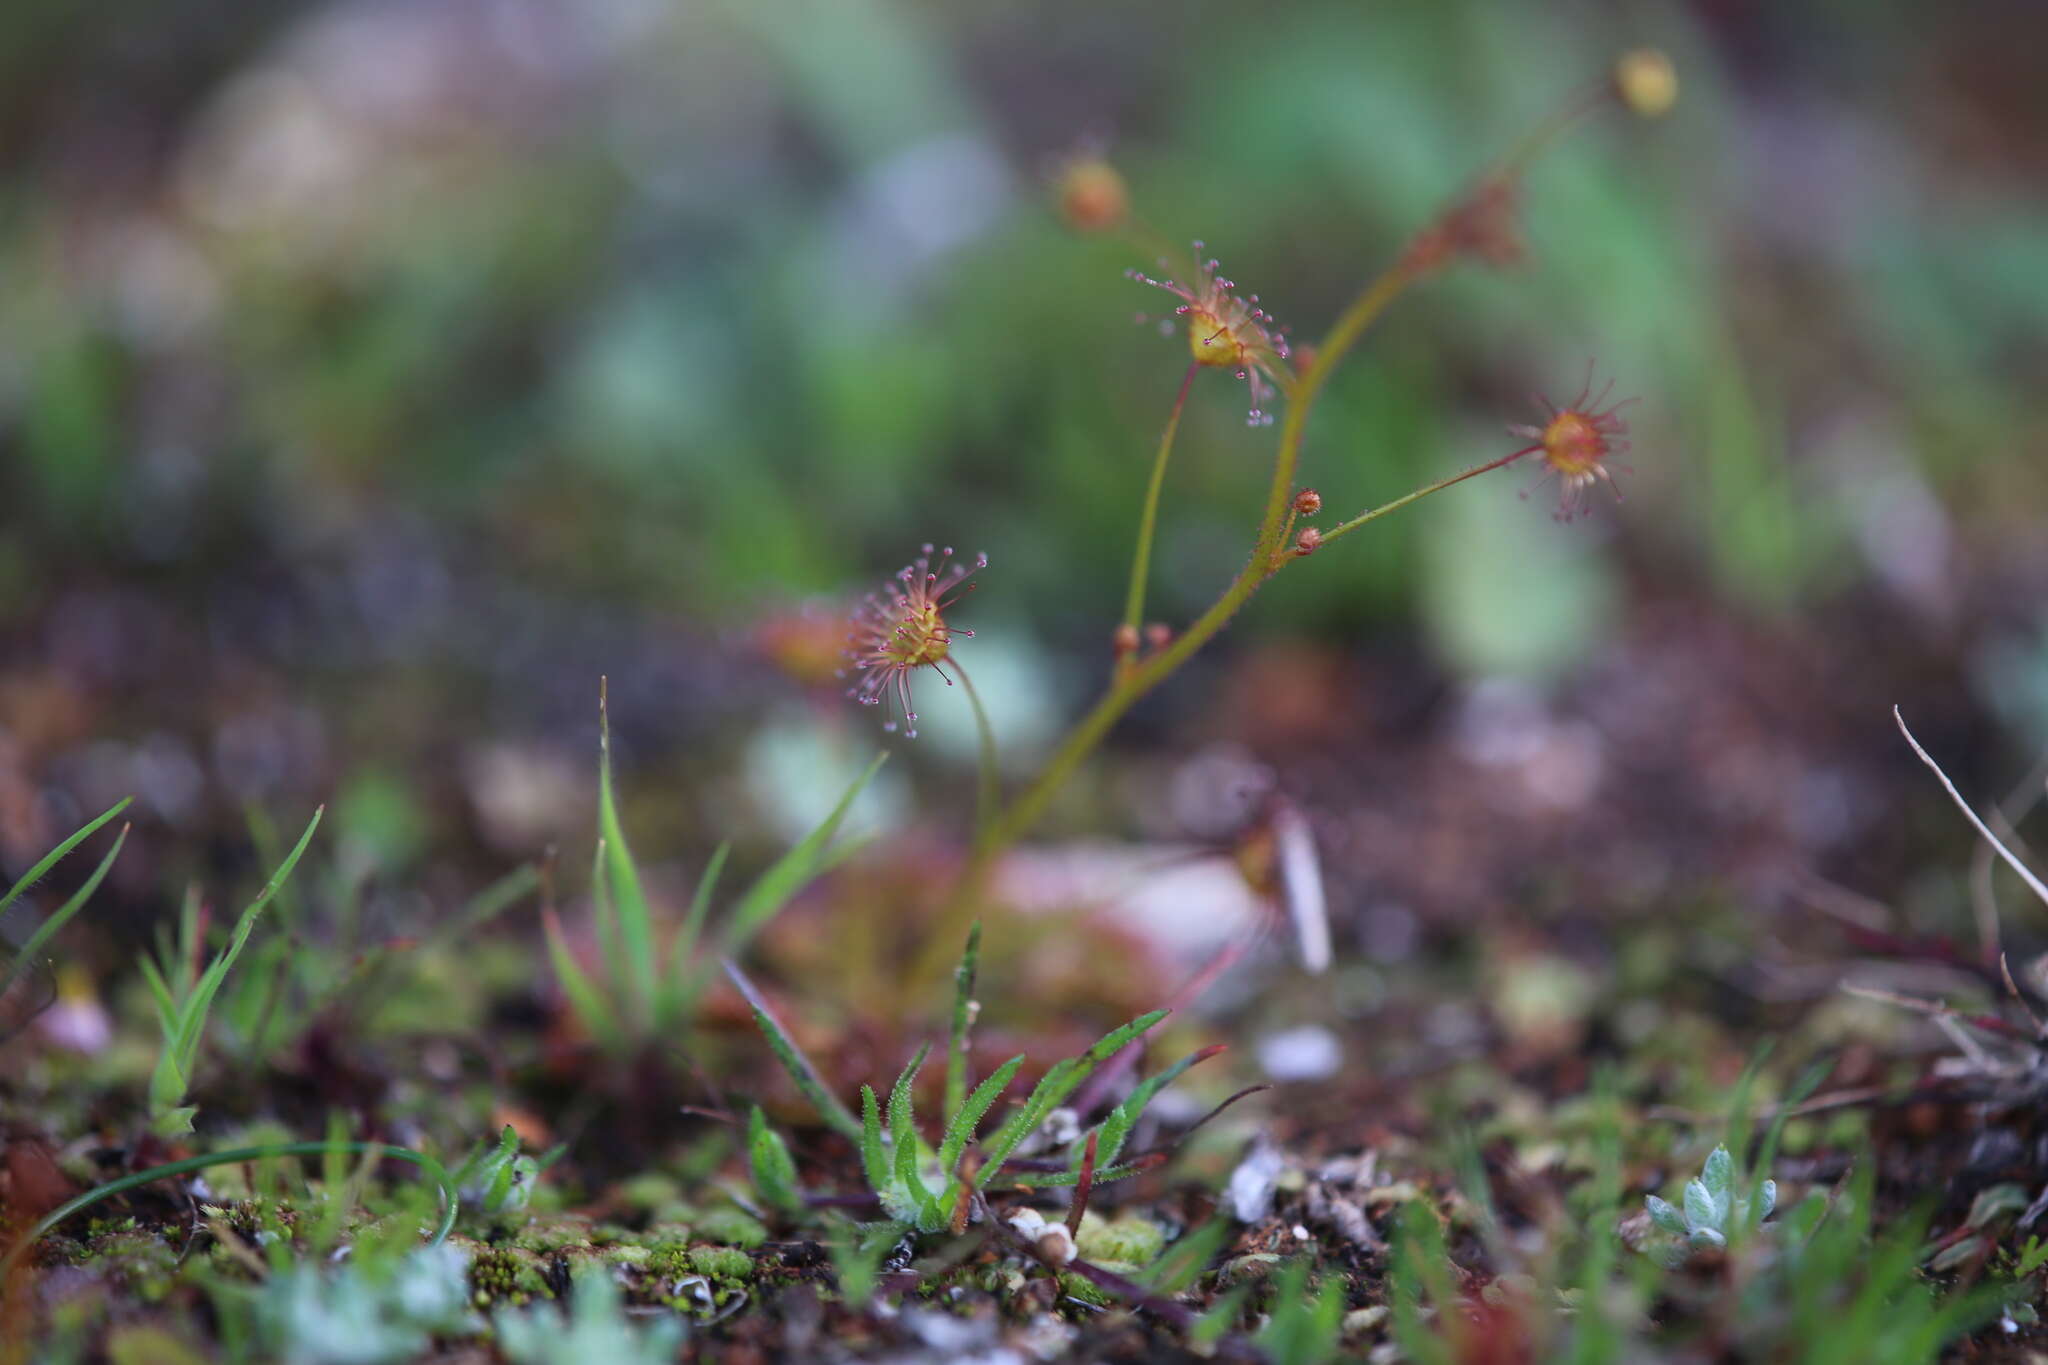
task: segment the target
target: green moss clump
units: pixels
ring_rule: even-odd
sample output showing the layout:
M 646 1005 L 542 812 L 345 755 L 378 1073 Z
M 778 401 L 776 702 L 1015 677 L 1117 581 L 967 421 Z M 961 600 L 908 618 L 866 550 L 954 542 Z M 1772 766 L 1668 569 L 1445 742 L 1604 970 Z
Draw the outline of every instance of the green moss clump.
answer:
M 482 1308 L 505 1304 L 520 1306 L 537 1299 L 555 1298 L 542 1271 L 541 1259 L 530 1251 L 511 1246 L 479 1246 L 474 1249 L 470 1270 L 470 1281 L 476 1306 Z
M 1111 1295 L 1088 1280 L 1071 1273 L 1062 1273 L 1059 1277 L 1059 1284 L 1062 1293 L 1079 1301 L 1100 1308 L 1113 1307 L 1117 1302 Z
M 1076 1241 L 1079 1252 L 1086 1259 L 1123 1273 L 1151 1264 L 1165 1249 L 1166 1233 L 1159 1224 L 1137 1212 L 1130 1212 L 1108 1221 L 1091 1212 L 1083 1216 Z
M 592 1227 L 585 1219 L 568 1216 L 534 1219 L 512 1235 L 508 1244 L 522 1250 L 545 1254 L 573 1248 L 588 1248 L 592 1246 Z
M 746 1252 L 732 1247 L 698 1246 L 690 1249 L 688 1255 L 689 1264 L 696 1272 L 716 1279 L 741 1280 L 751 1278 L 754 1270 L 753 1260 Z
M 643 1265 L 649 1273 L 664 1280 L 669 1280 L 685 1275 L 697 1273 L 688 1243 L 681 1240 L 670 1240 L 658 1243 L 648 1249 L 648 1255 Z
M 129 1225 L 92 1238 L 84 1260 L 96 1264 L 110 1277 L 125 1285 L 129 1291 L 144 1302 L 159 1302 L 169 1295 L 178 1278 L 179 1268 L 177 1253 L 157 1232 L 133 1226 L 133 1220 L 125 1220 Z
M 761 1222 L 737 1208 L 712 1209 L 696 1221 L 696 1232 L 705 1240 L 737 1246 L 751 1250 L 764 1244 L 768 1238 L 768 1231 Z

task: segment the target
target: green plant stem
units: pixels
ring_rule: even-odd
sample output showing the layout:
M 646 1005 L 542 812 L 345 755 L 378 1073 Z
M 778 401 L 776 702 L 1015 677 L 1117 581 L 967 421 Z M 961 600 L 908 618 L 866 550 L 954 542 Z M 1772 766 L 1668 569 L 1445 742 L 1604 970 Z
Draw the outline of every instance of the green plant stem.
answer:
M 1200 367 L 1192 361 L 1186 370 L 1159 443 L 1144 500 L 1123 619 L 1127 635 L 1134 640 L 1142 622 L 1143 606 L 1149 580 L 1149 563 L 1155 535 L 1158 509 L 1166 473 L 1177 432 L 1194 376 Z M 1125 653 L 1118 656 L 1116 668 L 1119 677 L 1126 675 L 1135 664 L 1135 653 Z
M 1165 647 L 1127 669 L 1069 734 L 1037 777 L 996 819 L 986 824 L 915 968 L 921 980 L 943 971 L 951 942 L 956 942 L 977 913 L 991 871 L 999 855 L 1034 826 L 1059 791 L 1121 717 L 1214 637 L 1286 559 L 1281 541 L 1293 495 L 1292 483 L 1308 414 L 1330 370 L 1418 274 L 1399 263 L 1373 280 L 1340 318 L 1319 348 L 1316 360 L 1294 386 L 1280 440 L 1272 485 L 1252 556 L 1220 596 L 1199 618 Z
M 1034 826 L 1057 793 L 1125 712 L 1214 637 L 1264 582 L 1288 562 L 1294 481 L 1308 418 L 1332 370 L 1388 307 L 1412 284 L 1434 272 L 1406 252 L 1367 285 L 1330 329 L 1305 372 L 1290 387 L 1269 491 L 1251 557 L 1212 606 L 1167 646 L 1142 661 L 1135 656 L 1119 663 L 1110 688 L 1064 740 L 1042 771 L 995 820 L 986 823 L 915 967 L 918 978 L 929 979 L 944 971 L 949 948 L 977 915 L 989 876 L 999 855 Z M 1474 183 L 1481 186 L 1512 176 L 1578 120 L 1609 102 L 1604 83 L 1573 97 L 1540 122 Z M 1182 405 L 1178 401 L 1162 442 L 1144 512 L 1125 621 L 1136 625 L 1159 487 Z M 1513 454 L 1425 487 L 1357 517 L 1324 536 L 1326 541 L 1458 482 L 1512 461 Z M 1466 200 L 1453 200 L 1452 212 Z
M 998 755 L 994 733 L 982 702 L 966 670 L 955 659 L 950 661 L 953 671 L 970 701 L 977 729 L 978 743 L 977 817 L 976 821 L 977 839 L 983 836 L 995 818 L 1000 805 Z
M 1403 260 L 1373 280 L 1334 325 L 1317 350 L 1314 361 L 1294 385 L 1283 426 L 1267 503 L 1252 561 L 1238 581 L 1284 552 L 1281 540 L 1287 512 L 1294 493 L 1293 483 L 1308 417 L 1332 369 L 1395 299 L 1423 273 Z
M 251 1146 L 182 1159 L 118 1178 L 67 1201 L 36 1223 L 0 1260 L 0 1283 L 4 1283 L 14 1266 L 41 1238 L 78 1212 L 115 1195 L 158 1180 L 216 1166 L 283 1156 L 316 1156 L 338 1151 L 354 1154 L 371 1153 L 409 1162 L 422 1168 L 440 1187 L 443 1206 L 441 1218 L 426 1245 L 437 1246 L 444 1242 L 452 1230 L 459 1211 L 459 1194 L 443 1166 L 433 1157 L 409 1149 L 365 1142 L 307 1141 L 287 1144 Z
M 1517 451 L 1416 489 L 1397 499 L 1366 511 L 1324 533 L 1323 538 L 1324 545 L 1370 522 L 1432 494 L 1466 480 L 1505 466 L 1524 455 L 1527 451 Z

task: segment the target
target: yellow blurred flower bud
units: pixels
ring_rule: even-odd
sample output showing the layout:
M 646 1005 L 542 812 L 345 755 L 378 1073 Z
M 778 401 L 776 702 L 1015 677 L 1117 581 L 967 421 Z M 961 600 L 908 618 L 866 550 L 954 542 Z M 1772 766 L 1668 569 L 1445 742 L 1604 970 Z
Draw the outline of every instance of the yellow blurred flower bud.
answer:
M 1626 53 L 1616 62 L 1613 74 L 1613 87 L 1617 96 L 1633 113 L 1646 118 L 1661 117 L 1672 108 L 1678 96 L 1678 79 L 1670 59 L 1659 49 L 1641 48 Z

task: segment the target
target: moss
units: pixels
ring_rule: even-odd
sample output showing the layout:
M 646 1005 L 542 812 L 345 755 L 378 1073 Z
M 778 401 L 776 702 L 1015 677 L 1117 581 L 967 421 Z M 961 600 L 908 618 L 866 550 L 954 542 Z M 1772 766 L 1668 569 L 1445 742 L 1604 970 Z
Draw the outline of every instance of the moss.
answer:
M 1083 1217 L 1077 1239 L 1079 1253 L 1089 1261 L 1103 1264 L 1122 1273 L 1151 1264 L 1163 1252 L 1166 1241 L 1165 1230 L 1157 1223 L 1137 1212 L 1128 1212 L 1112 1220 L 1105 1220 L 1092 1212 Z
M 659 1243 L 647 1249 L 647 1259 L 642 1263 L 650 1273 L 665 1280 L 697 1272 L 691 1254 L 692 1249 L 686 1241 L 672 1240 Z
M 85 1262 L 97 1262 L 105 1273 L 122 1283 L 131 1294 L 146 1302 L 160 1302 L 171 1292 L 179 1276 L 179 1257 L 156 1231 L 137 1228 L 132 1220 L 90 1239 L 83 1256 Z
M 749 1249 L 757 1248 L 767 1242 L 768 1232 L 761 1222 L 739 1209 L 729 1207 L 708 1211 L 696 1221 L 696 1230 L 699 1236 L 709 1241 L 728 1244 Z
M 474 1302 L 479 1309 L 502 1304 L 523 1305 L 537 1299 L 552 1299 L 554 1295 L 543 1272 L 541 1258 L 530 1251 L 514 1246 L 476 1246 L 469 1273 Z
M 545 1253 L 572 1248 L 587 1248 L 593 1245 L 593 1228 L 587 1220 L 571 1216 L 533 1218 L 509 1237 L 509 1245 L 527 1251 Z
M 754 1270 L 753 1260 L 746 1252 L 731 1247 L 700 1246 L 689 1249 L 688 1263 L 696 1272 L 716 1279 L 733 1280 L 744 1280 L 752 1277 Z
M 1104 1308 L 1114 1306 L 1117 1302 L 1111 1295 L 1088 1280 L 1071 1273 L 1062 1273 L 1059 1277 L 1059 1285 L 1063 1294 L 1091 1306 Z

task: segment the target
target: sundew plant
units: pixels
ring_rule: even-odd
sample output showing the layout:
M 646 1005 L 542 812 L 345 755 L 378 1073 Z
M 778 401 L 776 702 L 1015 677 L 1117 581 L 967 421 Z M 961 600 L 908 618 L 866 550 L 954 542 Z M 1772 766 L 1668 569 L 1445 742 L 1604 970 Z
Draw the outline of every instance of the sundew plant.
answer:
M 1602 485 L 1619 495 L 1615 457 L 1628 448 L 1612 379 L 1596 388 L 1590 365 L 1575 397 L 1561 404 L 1544 400 L 1541 424 L 1507 426 L 1522 443 L 1501 455 L 1340 519 L 1326 521 L 1323 495 L 1300 481 L 1309 422 L 1333 372 L 1399 297 L 1462 264 L 1502 265 L 1524 255 L 1518 217 L 1522 177 L 1540 154 L 1581 121 L 1611 106 L 1648 118 L 1664 114 L 1676 99 L 1676 76 L 1663 54 L 1641 49 L 1623 56 L 1605 81 L 1569 96 L 1435 217 L 1352 300 L 1323 338 L 1310 347 L 1293 342 L 1266 302 L 1228 275 L 1200 240 L 1189 255 L 1158 251 L 1157 274 L 1133 268 L 1129 278 L 1174 300 L 1161 325 L 1185 335 L 1187 359 L 1141 494 L 1123 617 L 1107 634 L 1111 669 L 1107 688 L 1059 743 L 1041 771 L 1006 801 L 996 793 L 993 740 L 978 697 L 967 687 L 981 732 L 983 801 L 974 846 L 921 967 L 928 978 L 942 969 L 947 948 L 981 911 L 989 875 L 998 856 L 1037 824 L 1056 794 L 1131 707 L 1178 671 L 1275 577 L 1384 517 L 1467 480 L 1511 466 L 1534 466 L 1559 491 L 1555 514 L 1563 522 L 1589 511 L 1588 493 Z M 1251 428 L 1278 427 L 1267 495 L 1251 520 L 1246 559 L 1209 608 L 1184 625 L 1146 620 L 1145 605 L 1162 498 L 1189 391 L 1208 369 L 1246 384 Z M 888 589 L 861 604 L 846 652 L 853 696 L 867 704 L 894 703 L 888 728 L 915 735 L 914 683 L 920 673 L 967 683 L 953 645 L 970 635 L 947 620 L 967 589 L 969 570 L 928 546 Z M 1138 248 L 1156 247 L 1160 236 L 1136 218 L 1115 169 L 1098 158 L 1082 158 L 1067 168 L 1060 184 L 1061 208 L 1077 230 L 1122 233 Z

